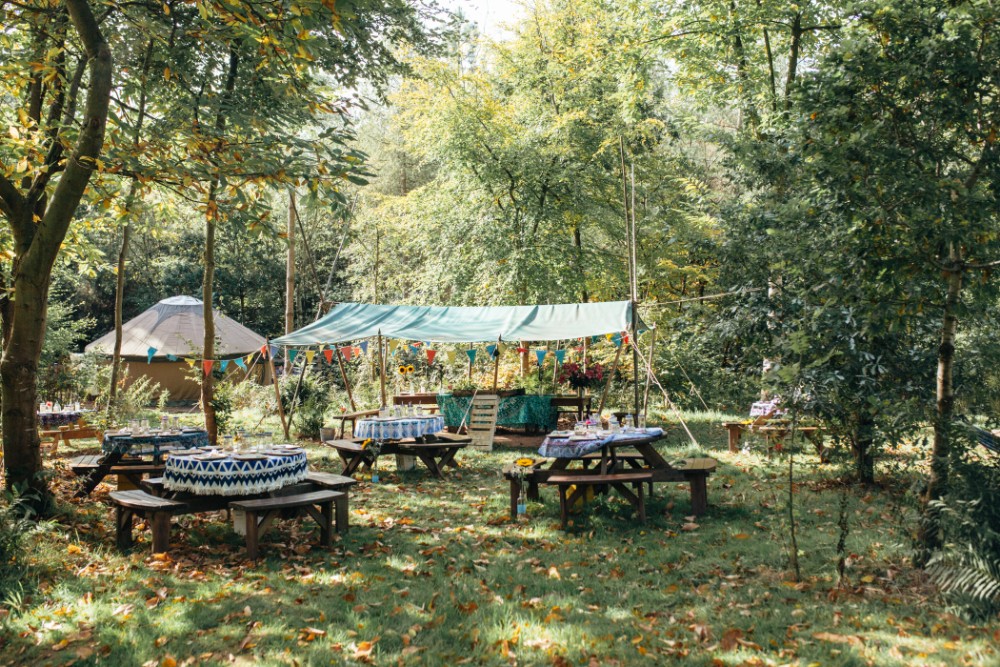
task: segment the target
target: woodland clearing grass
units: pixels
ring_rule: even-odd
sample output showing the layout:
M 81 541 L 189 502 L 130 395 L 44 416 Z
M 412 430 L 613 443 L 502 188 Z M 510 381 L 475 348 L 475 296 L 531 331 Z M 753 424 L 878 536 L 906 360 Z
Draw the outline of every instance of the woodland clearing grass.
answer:
M 947 613 L 940 598 L 908 561 L 916 513 L 908 492 L 910 464 L 902 452 L 886 461 L 895 473 L 874 489 L 842 484 L 847 458 L 824 465 L 806 449 L 795 455 L 795 498 L 802 581 L 793 582 L 788 569 L 787 458 L 729 452 L 716 420 L 687 415 L 700 446 L 692 446 L 681 429 L 673 427 L 661 447 L 669 460 L 701 451 L 720 460 L 719 470 L 709 479 L 709 513 L 691 521 L 686 487 L 658 484 L 646 525 L 637 524 L 630 507 L 616 498 L 598 498 L 575 517 L 570 531 L 560 531 L 556 492 L 543 488 L 541 503 L 529 503 L 527 520 L 507 522 L 507 486 L 497 471 L 526 450 L 460 453 L 461 468 L 436 481 L 423 471 L 397 472 L 391 459 L 380 466 L 381 482 L 362 481 L 352 493 L 351 531 L 329 550 L 315 548 L 316 534 L 309 522 L 284 522 L 264 536 L 261 561 L 253 567 L 223 514 L 175 519 L 170 557 L 150 556 L 147 531 L 136 531 L 143 541 L 127 556 L 114 550 L 114 522 L 103 485 L 89 500 L 72 501 L 65 459 L 56 459 L 54 480 L 65 511 L 29 543 L 27 576 L 5 593 L 5 612 L 0 620 L 0 663 L 13 665 L 328 664 L 638 665 L 674 662 L 721 665 L 996 665 L 1000 624 L 970 625 Z M 837 571 L 838 509 L 842 493 L 848 496 L 847 583 L 839 589 Z M 315 468 L 340 471 L 332 452 L 312 445 L 309 458 Z

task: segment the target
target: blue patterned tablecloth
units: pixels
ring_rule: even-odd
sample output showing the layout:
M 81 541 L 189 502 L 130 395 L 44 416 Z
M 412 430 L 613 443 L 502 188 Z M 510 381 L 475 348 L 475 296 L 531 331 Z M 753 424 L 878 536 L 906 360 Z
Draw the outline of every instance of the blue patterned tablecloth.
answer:
M 106 453 L 118 451 L 124 453 L 129 453 L 134 449 L 156 456 L 160 455 L 160 448 L 168 445 L 174 449 L 184 449 L 209 446 L 208 432 L 202 430 L 188 432 L 133 435 L 106 434 L 102 443 L 102 450 Z
M 77 423 L 82 418 L 82 412 L 74 411 L 64 411 L 57 412 L 41 412 L 37 413 L 37 420 L 39 425 L 44 428 L 56 428 Z
M 242 496 L 267 493 L 304 480 L 309 472 L 305 450 L 290 451 L 288 455 L 272 456 L 250 460 L 242 460 L 233 456 L 215 460 L 202 460 L 197 456 L 167 456 L 163 478 L 165 489 L 204 495 Z
M 598 436 L 585 440 L 569 440 L 569 436 L 547 436 L 538 451 L 541 456 L 556 458 L 579 458 L 601 450 L 605 445 L 627 446 L 629 442 L 657 439 L 663 435 L 663 428 L 648 428 L 641 431 L 606 435 L 602 437 Z
M 550 430 L 556 428 L 558 419 L 558 408 L 550 403 L 553 397 L 549 395 L 520 395 L 500 397 L 497 420 L 497 425 L 512 427 L 536 427 Z M 467 416 L 472 396 L 456 396 L 441 393 L 438 397 L 438 404 L 447 426 L 458 427 Z
M 381 441 L 408 438 L 417 438 L 444 430 L 445 420 L 441 415 L 392 418 L 383 419 L 371 418 L 358 420 L 355 426 L 354 434 L 356 438 L 368 438 Z

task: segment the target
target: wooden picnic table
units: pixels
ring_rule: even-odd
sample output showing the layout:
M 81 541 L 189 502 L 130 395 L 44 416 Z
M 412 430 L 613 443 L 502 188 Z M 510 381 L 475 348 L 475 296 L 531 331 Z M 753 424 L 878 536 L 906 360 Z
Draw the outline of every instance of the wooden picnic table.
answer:
M 343 439 L 323 440 L 324 444 L 336 450 L 345 465 L 341 475 L 351 476 L 360 468 L 370 469 L 378 457 L 385 455 L 408 456 L 420 460 L 435 478 L 443 479 L 444 475 L 443 471 L 445 467 L 458 467 L 454 457 L 458 451 L 466 447 L 471 440 L 470 438 L 446 438 L 429 435 L 419 439 L 392 440 L 383 442 L 376 456 L 373 449 L 365 447 L 362 442 Z
M 759 433 L 765 438 L 769 452 L 772 450 L 781 451 L 786 437 L 792 433 L 792 425 L 789 423 L 723 422 L 722 426 L 727 429 L 729 451 L 735 453 L 739 451 L 739 443 L 744 432 Z M 803 436 L 813 444 L 821 460 L 825 462 L 828 460 L 829 450 L 825 447 L 822 436 L 823 428 L 816 426 L 798 426 L 795 431 Z
M 346 424 L 350 420 L 352 434 L 358 420 L 380 414 L 378 409 L 373 409 L 347 413 L 342 413 L 331 418 L 340 422 L 339 429 L 330 429 L 338 432 L 337 438 L 343 438 Z M 321 431 L 321 440 L 322 438 L 322 429 Z
M 629 492 L 625 484 L 637 485 L 670 482 L 687 482 L 690 486 L 692 514 L 699 515 L 707 511 L 707 479 L 717 466 L 715 459 L 688 459 L 671 464 L 657 450 L 653 444 L 663 436 L 661 428 L 641 433 L 627 434 L 604 442 L 597 452 L 584 447 L 575 454 L 570 447 L 564 451 L 543 445 L 539 452 L 544 456 L 555 453 L 560 455 L 538 461 L 527 474 L 518 474 L 511 466 L 503 472 L 511 483 L 511 517 L 516 516 L 517 500 L 526 482 L 528 499 L 538 500 L 540 485 L 553 483 L 560 486 L 566 483 L 568 476 L 578 476 L 588 485 L 593 485 L 601 492 L 613 487 L 635 506 L 643 501 L 641 495 Z M 561 498 L 564 523 L 567 499 Z M 570 505 L 575 498 L 571 496 L 567 500 Z M 637 478 L 636 473 L 647 473 Z

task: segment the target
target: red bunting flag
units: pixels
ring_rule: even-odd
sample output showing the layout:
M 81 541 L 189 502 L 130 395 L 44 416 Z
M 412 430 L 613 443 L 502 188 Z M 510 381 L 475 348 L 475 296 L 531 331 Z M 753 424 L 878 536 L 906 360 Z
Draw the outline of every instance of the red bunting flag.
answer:
M 260 351 L 261 356 L 265 359 L 267 358 L 268 350 L 266 343 L 265 345 L 261 346 Z
M 207 376 L 211 373 L 214 364 L 214 360 L 204 360 L 202 361 L 204 375 Z
M 623 343 L 628 346 L 630 339 L 628 334 L 624 334 L 622 338 Z
M 426 353 L 429 365 L 433 365 L 437 350 L 427 349 Z
M 522 347 L 518 347 L 516 351 L 520 354 L 525 354 L 528 352 L 528 348 Z
M 323 354 L 328 364 L 332 364 L 333 354 L 333 350 L 328 348 L 323 350 Z
M 353 353 L 353 347 L 347 346 L 340 349 L 340 350 L 343 355 L 346 361 L 350 361 Z

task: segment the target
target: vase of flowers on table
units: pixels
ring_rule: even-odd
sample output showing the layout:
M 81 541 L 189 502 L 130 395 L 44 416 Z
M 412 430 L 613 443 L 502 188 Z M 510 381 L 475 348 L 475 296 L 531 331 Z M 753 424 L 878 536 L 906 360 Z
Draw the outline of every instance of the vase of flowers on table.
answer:
M 600 363 L 590 363 L 585 368 L 577 363 L 567 363 L 562 365 L 558 378 L 559 383 L 570 384 L 581 396 L 585 389 L 601 387 L 606 377 L 607 371 Z

